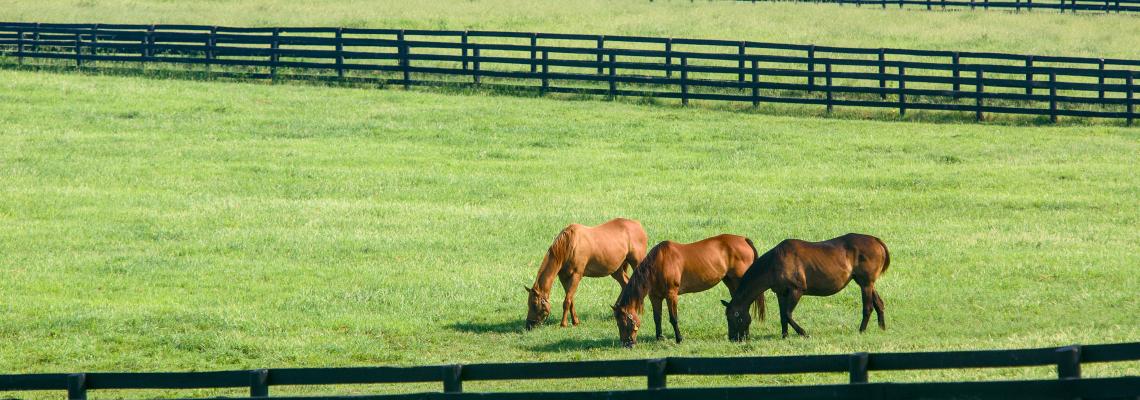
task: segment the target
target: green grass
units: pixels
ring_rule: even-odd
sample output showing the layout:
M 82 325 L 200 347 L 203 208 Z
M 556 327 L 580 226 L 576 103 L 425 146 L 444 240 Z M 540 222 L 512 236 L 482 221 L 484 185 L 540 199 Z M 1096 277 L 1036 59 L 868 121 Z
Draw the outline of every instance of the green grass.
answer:
M 1051 55 L 1136 58 L 1135 44 L 1126 38 L 1140 37 L 1140 15 L 1092 13 L 1077 15 L 1040 11 L 1016 13 L 1000 11 L 932 11 L 913 9 L 841 6 L 833 4 L 717 1 L 625 1 L 591 0 L 568 2 L 522 0 L 456 0 L 425 2 L 355 0 L 323 1 L 271 0 L 158 1 L 122 0 L 47 0 L 31 2 L 14 2 L 0 9 L 0 20 L 15 21 L 106 23 L 177 23 L 249 26 L 299 25 L 437 29 L 470 29 L 641 35 L 733 39 L 840 46 L 887 47 L 973 51 L 988 51 Z
M 589 100 L 573 101 L 467 94 L 93 76 L 0 70 L 0 284 L 0 363 L 6 372 L 209 370 L 234 368 L 399 365 L 515 361 L 1007 348 L 1137 341 L 1140 205 L 1140 129 L 1116 127 L 1038 127 L 862 121 L 774 116 L 716 110 Z M 873 233 L 890 245 L 894 265 L 880 283 L 890 330 L 858 334 L 858 291 L 802 300 L 796 316 L 813 337 L 779 340 L 773 320 L 754 326 L 750 343 L 729 343 L 719 300 L 729 297 L 723 288 L 681 297 L 680 322 L 688 340 L 681 345 L 645 339 L 634 351 L 620 349 L 609 309 L 619 290 L 609 278 L 584 280 L 578 297 L 582 326 L 566 329 L 550 326 L 523 333 L 525 292 L 552 237 L 569 222 L 597 224 L 616 215 L 642 220 L 652 241 L 692 241 L 723 232 L 747 235 L 764 249 L 787 237 L 821 240 L 847 232 Z M 1051 368 L 872 374 L 871 380 L 980 379 L 1056 376 Z M 469 383 L 466 390 L 638 388 L 645 382 L 638 379 Z M 766 377 L 670 378 L 670 385 L 759 384 L 845 382 L 842 374 Z M 1085 376 L 1140 375 L 1140 363 L 1085 367 Z M 437 385 L 338 388 L 339 392 L 438 390 Z

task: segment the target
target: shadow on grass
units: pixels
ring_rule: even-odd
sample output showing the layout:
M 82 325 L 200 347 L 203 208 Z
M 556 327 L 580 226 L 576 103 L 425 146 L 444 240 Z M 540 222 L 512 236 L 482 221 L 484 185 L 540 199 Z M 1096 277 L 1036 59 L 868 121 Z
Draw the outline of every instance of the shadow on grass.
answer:
M 582 339 L 570 338 L 561 340 L 554 342 L 536 345 L 527 347 L 527 350 L 538 352 L 558 352 L 588 350 L 599 349 L 613 349 L 617 350 L 622 348 L 618 342 L 616 335 L 612 338 L 604 338 Z
M 473 333 L 521 333 L 525 331 L 522 319 L 517 321 L 495 322 L 465 322 L 449 324 L 445 327 L 458 332 Z

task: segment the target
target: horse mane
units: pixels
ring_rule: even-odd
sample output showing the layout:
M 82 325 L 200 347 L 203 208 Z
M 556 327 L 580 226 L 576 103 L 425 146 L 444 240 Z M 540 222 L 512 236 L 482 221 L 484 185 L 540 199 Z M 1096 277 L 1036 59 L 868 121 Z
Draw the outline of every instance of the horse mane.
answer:
M 652 248 L 645 257 L 634 269 L 627 284 L 623 288 L 614 306 L 620 308 L 632 304 L 636 307 L 639 313 L 642 308 L 644 298 L 647 294 L 653 275 L 659 271 L 656 267 L 657 259 L 663 246 L 667 242 L 662 242 Z
M 558 234 L 549 248 L 538 273 L 534 289 L 549 292 L 550 287 L 553 283 L 553 278 L 561 269 L 566 260 L 573 254 L 575 248 L 574 243 L 572 229 L 571 227 L 567 227 Z

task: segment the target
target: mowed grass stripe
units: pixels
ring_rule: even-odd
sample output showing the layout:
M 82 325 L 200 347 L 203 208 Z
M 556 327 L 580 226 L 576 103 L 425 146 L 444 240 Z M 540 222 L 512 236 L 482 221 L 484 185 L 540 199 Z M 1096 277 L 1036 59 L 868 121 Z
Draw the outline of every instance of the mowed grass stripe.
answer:
M 859 121 L 785 117 L 598 101 L 572 101 L 472 95 L 0 71 L 0 255 L 3 272 L 0 363 L 17 372 L 213 370 L 238 368 L 388 365 L 732 355 L 773 355 L 1029 347 L 1136 340 L 1136 320 L 1138 190 L 1136 129 L 1113 127 L 1028 127 Z M 752 342 L 729 344 L 720 300 L 728 297 L 724 288 L 682 297 L 679 309 L 685 344 L 645 340 L 633 351 L 620 350 L 609 309 L 619 290 L 609 278 L 584 280 L 577 299 L 583 325 L 522 333 L 525 292 L 552 237 L 569 222 L 593 224 L 621 215 L 643 221 L 652 243 L 667 239 L 688 242 L 723 232 L 744 234 L 766 249 L 787 236 L 818 240 L 853 231 L 879 235 L 892 250 L 892 267 L 877 285 L 886 301 L 888 331 L 858 335 L 859 297 L 852 288 L 830 298 L 804 298 L 796 314 L 812 338 L 776 340 L 775 301 L 769 294 L 769 321 L 753 327 Z M 1037 368 L 873 374 L 872 380 L 1050 378 L 1055 370 Z M 561 381 L 474 383 L 468 390 L 643 387 L 644 379 Z M 843 382 L 843 375 L 766 377 L 685 377 L 675 382 L 690 385 Z M 1089 377 L 1137 374 L 1140 364 L 1087 368 Z M 343 389 L 349 391 L 426 389 L 387 386 Z

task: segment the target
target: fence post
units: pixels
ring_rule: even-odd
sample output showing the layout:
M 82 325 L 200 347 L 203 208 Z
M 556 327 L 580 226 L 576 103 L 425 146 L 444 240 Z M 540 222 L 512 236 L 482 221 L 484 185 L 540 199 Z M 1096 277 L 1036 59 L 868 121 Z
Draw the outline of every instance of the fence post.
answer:
M 808 71 L 810 72 L 808 76 L 808 92 L 811 93 L 814 89 L 814 74 L 810 74 L 815 72 L 815 45 L 811 44 L 808 50 Z
M 1025 74 L 1027 86 L 1026 91 L 1026 95 L 1033 95 L 1033 85 L 1034 75 L 1032 71 L 1034 57 L 1031 55 L 1027 56 L 1025 66 L 1026 64 L 1026 72 Z
M 898 96 L 900 117 L 905 117 L 906 111 L 906 95 L 905 66 L 899 66 L 898 69 L 899 76 L 898 77 Z
M 481 80 L 479 75 L 480 65 L 480 50 L 477 46 L 472 49 L 473 61 L 473 70 L 472 74 L 474 83 L 479 84 Z
M 405 30 L 401 29 L 398 34 L 398 43 L 399 47 L 398 49 L 400 60 L 400 65 L 402 73 L 402 80 L 404 89 L 406 90 L 410 89 L 410 67 L 409 50 L 405 36 Z
M 612 98 L 616 96 L 616 55 L 611 53 L 609 56 L 609 96 Z
M 24 61 L 24 32 L 21 30 L 17 30 L 17 52 L 18 64 L 22 65 Z
M 442 367 L 442 371 L 444 388 L 444 393 L 460 393 L 463 391 L 462 386 L 462 365 L 457 364 L 453 365 L 447 365 Z
M 952 60 L 953 66 L 952 75 L 953 73 L 953 85 L 954 99 L 958 99 L 960 95 L 960 81 L 959 83 L 960 75 L 960 59 L 959 52 L 955 51 L 953 54 Z
M 970 7 L 972 11 L 976 9 L 976 7 L 975 0 L 970 0 Z
M 671 77 L 672 73 L 672 38 L 667 38 L 665 44 L 665 63 L 666 65 L 665 70 L 667 78 Z
M 666 382 L 666 371 L 667 359 L 661 358 L 656 359 L 651 359 L 647 361 L 647 385 L 649 390 L 661 389 L 665 389 L 667 385 Z M 683 70 L 681 74 L 685 74 Z
M 1020 0 L 1016 0 L 1015 3 L 1015 12 L 1019 13 L 1021 8 L 1021 2 Z
M 466 71 L 468 68 L 468 31 L 464 30 L 461 36 L 462 54 L 461 52 L 462 65 L 462 69 Z
M 1057 121 L 1056 79 L 1056 72 L 1050 72 L 1049 77 L 1049 81 L 1050 89 L 1049 87 L 1050 105 L 1050 118 L 1052 123 L 1056 123 Z
M 881 8 L 884 9 L 886 8 L 886 0 L 880 0 Z
M 279 47 L 279 28 L 274 28 L 272 32 L 271 48 L 270 65 L 270 70 L 271 80 L 276 82 L 277 78 L 277 65 L 279 60 L 277 51 Z
M 832 102 L 833 98 L 832 87 L 832 66 L 831 62 L 825 62 L 825 72 L 826 94 L 826 111 L 829 115 L 833 110 L 833 106 Z
M 74 47 L 75 59 L 77 68 L 82 67 L 81 42 L 81 36 L 78 32 L 74 35 L 75 39 Z
M 881 99 L 886 99 L 886 94 L 885 90 L 886 86 L 885 72 L 886 74 L 885 57 L 885 49 L 879 48 L 878 58 L 879 66 L 878 64 L 880 78 L 879 81 L 879 86 L 881 90 L 880 95 Z
M 549 74 L 548 51 L 543 49 L 542 54 L 542 77 L 540 94 L 544 96 L 549 87 L 549 79 L 548 72 Z
M 979 66 L 976 71 L 976 85 L 975 89 L 976 105 L 976 121 L 984 121 L 984 116 L 983 112 L 984 102 L 983 98 L 984 90 L 984 75 L 982 67 Z
M 1063 347 L 1056 350 L 1057 358 L 1057 363 L 1058 379 L 1078 379 L 1081 377 L 1080 360 L 1080 345 L 1073 345 L 1071 346 Z
M 531 66 L 531 73 L 537 73 L 537 33 L 532 33 L 530 39 L 530 44 L 531 52 L 530 50 Z
M 759 61 L 755 59 L 752 62 L 752 71 L 753 69 L 752 78 L 752 103 L 755 108 L 759 106 Z
M 604 35 L 599 35 L 597 39 L 597 46 L 596 63 L 598 64 L 597 71 L 598 76 L 603 74 L 603 65 L 602 67 L 603 58 L 602 51 L 604 47 Z
M 926 0 L 926 8 L 928 11 L 933 9 L 932 8 L 931 0 Z
M 87 398 L 86 377 L 84 373 L 68 374 L 67 382 L 68 400 L 86 400 Z
M 1104 72 L 1105 66 L 1105 62 L 1103 58 L 1100 58 L 1098 65 L 1098 80 L 1099 98 L 1104 100 L 1105 96 L 1105 92 L 1104 88 L 1105 80 Z
M 738 82 L 743 83 L 745 80 L 745 72 L 744 74 L 745 66 L 745 60 L 746 44 L 742 41 L 739 45 L 738 50 L 738 54 L 739 58 L 738 63 L 738 68 L 740 71 L 738 77 Z
M 344 73 L 343 36 L 343 28 L 339 27 L 336 29 L 335 38 L 336 42 L 335 49 L 337 55 L 336 60 L 337 70 L 337 74 L 338 78 L 343 79 L 344 77 Z
M 1133 99 L 1134 90 L 1133 81 L 1133 77 L 1130 71 L 1126 77 L 1126 110 L 1127 114 L 1126 121 L 1126 125 L 1131 126 L 1133 121 L 1134 108 Z
M 153 56 L 153 46 L 154 42 L 153 37 L 155 30 L 155 25 L 151 24 L 147 29 L 144 39 L 144 47 L 142 53 L 145 59 Z M 143 60 L 144 67 L 146 60 Z
M 32 50 L 34 52 L 39 52 L 39 47 L 40 35 L 41 23 L 36 22 L 35 25 L 35 31 L 33 35 L 33 39 Z
M 682 105 L 688 105 L 688 87 L 687 82 L 688 76 L 687 61 L 687 57 L 683 56 L 682 55 L 681 60 L 680 80 L 681 96 Z
M 1033 8 L 1033 5 L 1032 0 L 1026 0 L 1026 7 L 1029 12 L 1031 12 Z
M 869 357 L 868 353 L 862 352 L 854 353 L 849 357 L 849 370 L 850 382 L 851 384 L 864 383 L 868 383 L 868 371 Z
M 97 52 L 97 48 L 96 44 L 98 43 L 98 30 L 99 24 L 97 23 L 92 25 L 91 30 L 91 36 L 90 41 L 91 45 L 89 47 L 89 55 L 95 56 Z M 91 61 L 95 61 L 94 59 Z
M 264 369 L 250 370 L 250 379 L 249 383 L 250 387 L 250 397 L 269 397 L 268 380 L 268 370 Z
M 211 26 L 208 37 L 206 43 L 207 50 L 206 51 L 206 72 L 210 73 L 215 57 L 217 26 Z

